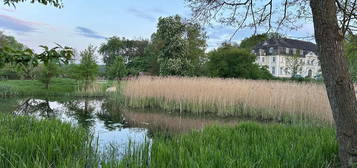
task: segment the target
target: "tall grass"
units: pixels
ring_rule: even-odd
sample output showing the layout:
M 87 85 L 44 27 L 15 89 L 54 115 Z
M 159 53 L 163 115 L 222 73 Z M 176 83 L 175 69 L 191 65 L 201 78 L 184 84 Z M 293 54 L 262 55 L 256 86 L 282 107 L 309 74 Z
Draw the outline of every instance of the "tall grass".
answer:
M 151 152 L 147 149 L 149 145 L 143 146 L 141 150 L 129 151 L 127 158 L 120 163 L 120 167 L 187 167 L 194 168 L 203 167 L 207 168 L 214 167 L 250 167 L 283 168 L 287 167 L 292 168 L 300 168 L 311 167 L 318 168 L 333 167 L 337 166 L 337 145 L 332 128 L 303 126 L 299 125 L 282 125 L 274 124 L 266 125 L 250 123 L 244 123 L 234 127 L 224 126 L 215 126 L 206 128 L 202 131 L 198 131 L 175 136 L 173 138 L 161 137 L 155 138 L 151 146 Z
M 137 79 L 127 81 L 122 90 L 125 99 L 126 105 L 131 107 L 154 108 L 159 108 L 172 111 L 190 112 L 199 114 L 208 113 L 213 113 L 220 116 L 250 116 L 265 119 L 271 118 L 280 120 L 285 119 L 290 119 L 290 117 L 301 119 L 318 119 L 325 122 L 333 123 L 332 114 L 324 85 L 317 83 L 301 83 L 273 81 L 260 81 L 232 79 L 171 77 L 161 78 L 142 77 Z
M 89 140 L 89 135 L 88 131 L 82 128 L 74 127 L 69 124 L 62 123 L 56 120 L 39 120 L 32 118 L 1 114 L 0 112 L 0 167 L 7 168 L 23 168 L 46 167 L 85 167 L 86 164 L 90 163 L 90 157 L 93 153 Z

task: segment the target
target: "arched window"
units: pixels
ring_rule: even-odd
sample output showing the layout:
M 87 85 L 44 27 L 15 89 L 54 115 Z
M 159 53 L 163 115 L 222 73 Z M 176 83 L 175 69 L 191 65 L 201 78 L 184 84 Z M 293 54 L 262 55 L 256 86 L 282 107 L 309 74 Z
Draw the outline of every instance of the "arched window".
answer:
M 312 76 L 312 70 L 310 68 L 308 71 L 308 77 L 311 78 Z

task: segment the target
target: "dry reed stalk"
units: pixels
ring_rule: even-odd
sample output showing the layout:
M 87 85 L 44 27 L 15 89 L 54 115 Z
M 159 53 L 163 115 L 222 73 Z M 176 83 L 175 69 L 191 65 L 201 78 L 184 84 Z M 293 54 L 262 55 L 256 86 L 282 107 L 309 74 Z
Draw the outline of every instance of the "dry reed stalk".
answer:
M 268 109 L 275 115 L 292 115 L 296 116 L 317 118 L 324 121 L 333 122 L 332 114 L 324 85 L 315 83 L 300 83 L 292 82 L 270 81 L 243 80 L 237 79 L 203 78 L 172 77 L 141 77 L 137 79 L 128 80 L 123 89 L 123 93 L 125 97 L 132 101 L 140 99 L 154 98 L 165 101 L 173 101 L 179 103 L 181 109 L 181 104 L 189 102 L 195 105 L 194 107 L 202 110 L 202 112 L 209 111 L 213 104 L 216 109 L 211 109 L 211 111 L 219 111 L 216 113 L 234 113 L 234 108 L 240 105 L 240 108 Z

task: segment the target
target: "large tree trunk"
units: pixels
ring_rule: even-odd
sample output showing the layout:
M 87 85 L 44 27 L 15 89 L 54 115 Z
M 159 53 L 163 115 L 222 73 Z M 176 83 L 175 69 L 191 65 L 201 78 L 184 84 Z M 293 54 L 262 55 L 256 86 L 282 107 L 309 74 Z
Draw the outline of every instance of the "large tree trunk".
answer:
M 351 78 L 347 65 L 347 61 L 343 52 L 343 36 L 338 27 L 338 23 L 337 21 L 335 0 L 311 0 L 310 5 L 312 10 L 316 41 L 319 49 L 319 58 L 321 63 L 322 71 L 327 92 L 336 126 L 337 139 L 339 146 L 339 156 L 341 164 L 341 167 L 353 167 L 357 162 L 357 102 L 353 84 Z

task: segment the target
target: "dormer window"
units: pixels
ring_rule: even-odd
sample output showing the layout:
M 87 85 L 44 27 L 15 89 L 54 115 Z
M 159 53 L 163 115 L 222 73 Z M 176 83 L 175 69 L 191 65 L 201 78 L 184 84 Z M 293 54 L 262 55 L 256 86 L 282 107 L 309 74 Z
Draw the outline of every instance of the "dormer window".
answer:
M 294 48 L 293 51 L 294 56 L 297 52 L 297 49 Z
M 272 54 L 273 54 L 274 48 L 272 46 L 269 50 L 269 53 Z
M 287 48 L 286 49 L 286 54 L 289 54 L 290 51 L 289 50 L 291 49 Z
M 268 44 L 266 40 L 263 44 L 263 46 L 269 45 Z

